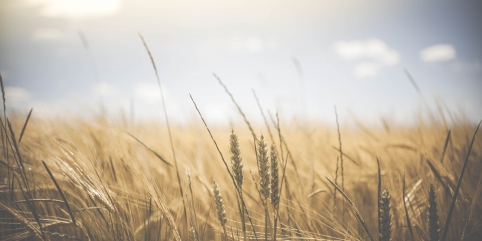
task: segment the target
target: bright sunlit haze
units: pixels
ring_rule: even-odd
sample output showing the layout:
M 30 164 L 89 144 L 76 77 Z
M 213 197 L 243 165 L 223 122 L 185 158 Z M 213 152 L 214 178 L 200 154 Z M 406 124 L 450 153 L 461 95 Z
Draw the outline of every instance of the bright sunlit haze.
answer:
M 429 105 L 433 110 L 437 102 L 454 113 L 464 113 L 469 120 L 476 121 L 482 116 L 482 44 L 482 33 L 477 23 L 482 22 L 480 1 L 453 2 L 449 1 L 237 1 L 126 1 L 116 0 L 94 1 L 28 0 L 14 1 L 8 0 L 0 2 L 0 70 L 5 82 L 9 108 L 25 112 L 33 107 L 37 115 L 51 116 L 81 113 L 85 110 L 100 110 L 101 101 L 108 116 L 134 112 L 136 120 L 162 117 L 159 89 L 151 63 L 138 34 L 143 35 L 155 59 L 165 94 L 168 113 L 174 121 L 191 121 L 194 109 L 188 94 L 192 94 L 207 119 L 213 123 L 226 124 L 238 117 L 235 107 L 211 73 L 218 75 L 228 87 L 251 120 L 260 122 L 261 116 L 252 93 L 255 90 L 264 108 L 289 119 L 294 116 L 333 123 L 335 104 L 343 120 L 357 118 L 363 121 L 376 123 L 382 118 L 389 118 L 402 123 L 411 121 L 415 113 Z M 404 72 L 405 68 L 410 73 L 421 91 L 421 96 Z

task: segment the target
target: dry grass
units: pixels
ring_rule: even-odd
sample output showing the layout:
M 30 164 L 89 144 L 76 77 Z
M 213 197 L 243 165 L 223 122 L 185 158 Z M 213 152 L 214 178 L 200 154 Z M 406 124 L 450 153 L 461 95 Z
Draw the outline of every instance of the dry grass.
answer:
M 239 149 L 230 148 L 230 128 L 212 126 L 210 130 L 224 156 L 233 154 L 233 166 L 238 176 L 232 179 L 204 126 L 197 120 L 191 124 L 171 127 L 173 151 L 168 132 L 164 124 L 136 124 L 121 121 L 113 122 L 102 118 L 92 121 L 81 120 L 66 122 L 59 120 L 48 121 L 36 118 L 34 110 L 20 143 L 14 138 L 24 129 L 25 117 L 11 116 L 11 131 L 2 117 L 2 141 L 0 173 L 0 240 L 71 240 L 244 240 L 243 223 L 246 224 L 246 240 L 273 238 L 273 224 L 277 224 L 276 239 L 295 240 L 313 239 L 320 240 L 369 240 L 356 215 L 362 217 L 371 237 L 378 237 L 378 178 L 377 157 L 380 162 L 382 186 L 390 191 L 390 226 L 391 240 L 408 240 L 412 238 L 407 223 L 407 216 L 413 229 L 413 240 L 428 240 L 436 235 L 435 221 L 429 223 L 429 207 L 433 208 L 434 193 L 430 192 L 433 201 L 429 206 L 429 189 L 432 183 L 437 194 L 438 223 L 444 228 L 454 194 L 458 192 L 448 230 L 441 230 L 438 235 L 446 232 L 447 240 L 479 240 L 482 236 L 482 191 L 480 187 L 482 167 L 482 137 L 480 133 L 476 136 L 460 186 L 458 181 L 476 125 L 459 120 L 449 124 L 442 124 L 435 121 L 423 122 L 411 127 L 385 123 L 385 128 L 341 128 L 343 149 L 332 146 L 340 146 L 337 128 L 314 123 L 304 124 L 294 121 L 270 127 L 279 138 L 264 139 L 262 160 L 270 160 L 268 153 L 276 153 L 279 167 L 279 205 L 267 205 L 278 196 L 271 196 L 269 183 L 278 178 L 265 173 L 261 180 L 258 174 L 259 153 L 257 158 L 252 132 L 243 124 L 235 125 Z M 339 196 L 336 203 L 337 212 L 333 212 L 334 186 L 326 179 L 335 180 L 337 158 L 344 158 L 341 180 L 343 194 L 350 198 L 357 212 L 341 211 L 353 209 L 350 203 Z M 225 230 L 219 221 L 212 186 L 215 179 L 221 192 L 226 215 Z M 250 125 L 255 133 L 268 133 L 267 126 Z M 176 154 L 179 172 L 167 163 L 175 163 L 172 152 Z M 184 197 L 179 196 L 178 173 L 180 177 Z M 279 144 L 268 150 L 272 143 L 286 143 L 282 150 Z M 242 188 L 241 196 L 236 190 L 233 180 Z M 261 163 L 263 168 L 274 169 L 269 163 Z M 236 163 L 239 154 L 243 162 Z M 450 138 L 446 137 L 450 128 Z

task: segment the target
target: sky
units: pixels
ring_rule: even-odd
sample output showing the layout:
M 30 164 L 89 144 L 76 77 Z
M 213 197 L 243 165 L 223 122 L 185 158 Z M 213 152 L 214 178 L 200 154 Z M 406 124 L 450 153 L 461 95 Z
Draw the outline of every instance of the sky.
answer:
M 263 108 L 274 114 L 277 110 L 284 119 L 296 117 L 330 123 L 335 122 L 334 105 L 342 121 L 355 118 L 371 124 L 386 119 L 408 123 L 425 104 L 433 109 L 436 103 L 442 103 L 453 113 L 463 112 L 469 120 L 476 122 L 482 118 L 482 2 L 438 0 L 414 1 L 352 0 L 330 1 L 325 0 L 207 1 L 118 0 L 1 0 L 0 5 L 0 71 L 6 87 L 7 105 L 10 110 L 24 112 L 34 108 L 34 116 L 45 117 L 76 115 L 97 112 L 102 103 L 107 114 L 113 117 L 123 113 L 137 120 L 164 119 L 159 88 L 151 62 L 139 36 L 143 35 L 157 66 L 169 117 L 176 122 L 183 123 L 195 118 L 195 110 L 190 98 L 190 93 L 208 122 L 222 124 L 240 120 L 235 107 L 213 75 L 219 76 L 251 120 L 258 121 L 262 118 L 253 95 L 255 91 Z M 407 69 L 419 88 L 419 93 L 404 73 Z

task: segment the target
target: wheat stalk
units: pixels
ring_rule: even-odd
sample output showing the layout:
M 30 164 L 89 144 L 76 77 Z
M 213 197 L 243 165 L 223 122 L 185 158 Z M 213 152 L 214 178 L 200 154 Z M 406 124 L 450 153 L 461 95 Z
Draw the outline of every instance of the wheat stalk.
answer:
M 260 179 L 259 184 L 259 189 L 260 195 L 262 199 L 265 210 L 265 240 L 269 239 L 268 238 L 268 215 L 269 217 L 268 210 L 268 199 L 270 195 L 270 170 L 268 152 L 267 144 L 265 140 L 262 134 L 256 141 L 256 146 L 258 166 L 259 176 Z
M 481 120 L 478 125 L 474 133 L 467 152 L 462 169 L 460 173 L 458 182 L 453 195 L 451 204 L 446 220 L 445 226 L 440 240 L 443 241 L 445 240 L 448 234 L 448 230 L 452 216 L 453 210 L 454 210 L 457 198 L 466 168 L 472 149 L 476 136 L 477 133 L 481 124 L 482 124 L 482 120 Z
M 162 87 L 157 69 L 153 56 L 146 42 L 141 34 L 139 32 L 139 36 L 142 41 L 145 48 L 150 58 L 156 77 L 161 97 L 163 110 L 167 127 L 169 140 L 176 171 L 176 175 L 178 182 L 180 194 L 183 204 L 184 216 L 186 219 L 186 224 L 188 227 L 188 222 L 186 206 L 184 198 L 184 192 L 182 187 L 181 180 L 179 172 L 178 163 L 176 158 L 176 154 L 173 141 L 170 124 L 167 112 L 166 107 L 163 90 Z M 181 238 L 175 233 L 176 235 L 176 240 L 180 240 Z M 177 230 L 173 231 L 177 232 Z
M 243 166 L 240 148 L 239 147 L 239 143 L 237 134 L 233 130 L 230 135 L 230 149 L 229 149 L 231 156 L 231 166 L 233 171 L 233 175 L 240 190 L 241 195 L 242 193 L 242 185 L 244 181 L 244 175 Z
M 428 209 L 428 213 L 429 233 L 430 241 L 438 241 L 440 238 L 440 231 L 439 218 L 437 206 L 436 193 L 433 185 L 431 183 L 429 190 L 429 198 L 428 200 L 429 204 Z
M 262 196 L 262 197 L 265 201 L 268 200 L 270 193 L 270 171 L 268 151 L 267 144 L 265 140 L 263 135 L 262 134 L 258 140 L 257 138 L 257 150 L 258 168 L 260 180 L 259 184 L 260 186 L 260 192 Z
M 241 192 L 240 188 L 238 187 L 235 179 L 229 168 L 227 163 L 224 158 L 221 151 L 220 151 L 219 147 L 206 123 L 194 100 L 190 94 L 190 97 L 195 107 L 209 134 L 216 147 L 217 150 L 224 164 L 229 175 L 230 176 L 234 186 L 237 193 L 238 194 L 242 193 Z M 255 237 L 257 240 L 257 235 L 255 230 L 250 216 L 244 200 L 242 195 L 240 195 L 241 203 L 241 207 L 245 213 L 246 213 Z
M 224 233 L 225 238 L 227 239 L 226 225 L 227 220 L 225 208 L 220 190 L 216 181 L 214 181 L 213 186 L 213 196 L 214 194 L 215 203 L 218 219 L 223 227 Z
M 242 185 L 244 181 L 244 174 L 241 153 L 239 146 L 239 142 L 237 134 L 232 130 L 230 137 L 230 149 L 229 149 L 231 156 L 231 165 L 233 172 L 233 176 L 236 182 L 239 189 L 239 199 L 243 199 Z M 244 240 L 246 240 L 246 230 L 244 214 L 244 210 L 241 206 L 238 199 L 238 207 L 241 219 Z
M 278 207 L 280 198 L 279 189 L 278 178 L 279 180 L 279 171 L 278 158 L 276 149 L 276 145 L 273 143 L 271 146 L 270 155 L 271 153 L 271 203 L 275 209 Z
M 277 221 L 278 215 L 278 209 L 280 200 L 279 183 L 278 184 L 279 177 L 278 158 L 277 154 L 276 145 L 273 143 L 271 146 L 270 154 L 271 168 L 271 200 L 270 200 L 274 210 L 274 217 L 273 224 L 274 222 L 273 229 L 273 240 L 276 240 Z
M 390 206 L 391 208 L 390 201 L 390 194 L 389 192 L 386 188 L 382 193 L 379 200 L 380 207 L 379 212 L 380 212 L 379 227 L 379 240 L 382 241 L 390 241 L 391 239 L 391 221 Z

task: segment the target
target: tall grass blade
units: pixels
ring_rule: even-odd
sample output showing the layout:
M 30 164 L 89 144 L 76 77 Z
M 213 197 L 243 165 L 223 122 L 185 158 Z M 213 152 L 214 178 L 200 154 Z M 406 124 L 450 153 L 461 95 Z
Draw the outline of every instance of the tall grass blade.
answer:
M 6 114 L 5 116 L 6 108 L 6 100 L 5 95 L 6 97 L 4 85 L 3 78 L 0 72 L 0 84 L 2 95 L 3 110 L 4 114 L 4 119 L 6 119 Z
M 20 143 L 24 134 L 24 132 L 26 128 L 32 113 L 33 109 L 33 108 L 30 110 L 25 122 L 21 131 L 21 134 L 20 134 L 18 143 Z
M 381 175 L 381 171 L 379 159 L 377 157 L 378 177 L 377 194 L 377 201 L 378 199 L 377 206 L 377 213 L 378 221 L 379 221 L 381 217 L 380 212 L 380 204 L 379 200 L 381 199 L 381 193 L 382 191 L 381 186 L 382 182 Z M 379 234 L 381 232 L 380 227 L 380 225 L 379 224 L 378 230 Z
M 268 123 L 265 115 L 258 98 L 255 91 L 254 90 L 253 88 L 252 91 L 255 98 L 259 109 L 263 118 L 265 125 L 266 126 L 272 142 L 273 141 L 274 141 L 273 135 L 272 134 L 271 129 Z
M 7 167 L 7 168 L 12 170 L 16 172 L 21 175 L 22 175 L 20 170 L 16 169 L 17 168 L 12 167 L 6 163 L 4 161 L 0 160 L 0 164 L 1 164 Z
M 440 162 L 443 163 L 447 148 L 450 140 L 451 134 L 451 130 L 449 130 L 447 134 L 447 135 L 444 145 L 442 154 Z
M 248 127 L 254 139 L 256 138 L 255 132 L 254 131 L 250 123 L 247 119 L 244 113 L 241 109 L 237 102 L 235 100 L 233 96 L 221 80 L 217 75 L 213 73 L 213 76 L 218 80 L 219 84 L 223 87 L 225 91 L 230 97 L 232 101 L 236 106 L 238 110 L 239 114 L 240 113 Z
M 212 207 L 212 205 L 210 205 L 210 207 L 206 216 L 205 222 L 204 222 L 202 234 L 200 238 L 202 241 L 203 239 L 207 225 L 209 224 L 207 223 L 210 216 L 211 211 Z
M 11 136 L 12 141 L 14 148 L 16 152 L 18 163 L 20 167 L 22 180 L 23 181 L 29 195 L 30 197 L 30 189 L 28 184 L 28 180 L 26 174 L 24 165 L 23 160 L 21 156 L 20 151 L 17 144 L 14 133 L 9 120 L 7 120 L 8 125 Z
M 477 133 L 482 122 L 482 120 L 481 120 L 478 125 L 474 133 L 466 155 L 464 163 L 461 172 L 459 176 L 459 179 L 457 183 L 456 189 L 455 189 L 451 204 L 447 217 L 445 225 L 442 236 L 440 241 L 444 241 L 446 238 L 448 234 L 448 230 L 454 209 L 460 187 L 462 183 L 462 181 L 465 171 L 469 158 L 475 139 Z
M 68 212 L 71 217 L 74 226 L 77 226 L 74 215 L 73 214 L 69 204 L 60 186 L 51 172 L 46 163 L 42 160 L 42 162 L 44 166 L 50 177 L 54 183 L 57 189 L 65 204 Z
M 159 154 L 155 151 L 149 146 L 138 138 L 128 132 L 125 133 L 127 134 L 133 138 L 141 144 L 148 149 L 157 157 L 163 162 L 169 166 L 173 167 L 171 166 L 173 165 L 169 162 Z
M 422 93 L 418 85 L 415 80 L 407 69 L 404 69 L 404 72 L 407 77 L 410 81 L 413 86 L 419 95 L 422 96 Z
M 406 203 L 406 191 L 405 193 L 406 187 L 405 174 L 404 172 L 402 183 L 402 196 L 405 213 L 407 224 L 409 231 L 410 237 L 412 241 L 414 240 L 414 236 L 411 222 L 408 211 Z
M 27 203 L 28 208 L 32 214 L 39 227 L 40 232 L 42 232 L 42 225 L 40 219 L 40 218 L 34 205 L 30 201 L 31 197 L 30 197 L 29 193 L 26 194 L 22 187 L 17 177 L 16 179 L 20 189 L 23 196 Z M 42 239 L 42 241 L 45 237 L 44 233 L 41 233 Z M 13 178 L 15 179 L 15 174 Z
M 244 200 L 242 197 L 240 187 L 239 188 L 234 177 L 230 170 L 230 169 L 221 152 L 215 140 L 202 115 L 197 106 L 197 105 L 191 95 L 189 95 L 197 111 L 211 138 L 214 143 L 217 150 L 221 158 L 230 177 L 237 193 L 241 198 L 241 202 L 250 222 L 253 232 L 257 240 L 257 237 L 256 232 L 247 208 Z
M 19 213 L 19 211 L 12 207 L 4 203 L 3 200 L 0 200 L 0 207 L 4 210 L 11 214 L 13 216 L 20 222 L 25 225 L 25 226 L 31 234 L 37 237 L 38 239 L 43 240 L 44 236 L 41 230 L 36 227 L 26 218 Z
M 78 34 L 80 39 L 87 54 L 89 64 L 95 81 L 97 85 L 100 85 L 101 83 L 95 61 L 88 41 L 87 38 L 82 30 L 78 30 Z M 106 114 L 105 113 L 104 98 L 102 93 L 99 93 L 99 98 L 101 110 L 100 110 L 102 115 Z
M 344 157 L 345 157 L 349 160 L 354 164 L 357 166 L 360 166 L 360 163 L 351 157 L 346 154 L 347 153 L 342 153 Z M 336 148 L 338 147 L 332 146 L 332 148 L 339 152 L 340 152 L 340 149 Z
M 341 172 L 341 182 L 342 186 L 341 187 L 343 191 L 345 190 L 344 179 L 344 163 L 342 146 L 342 142 L 340 128 L 337 111 L 336 106 L 334 108 L 336 120 L 337 128 L 338 139 L 339 145 L 339 153 Z M 344 223 L 345 210 L 345 206 L 343 201 L 342 210 L 342 222 Z
M 177 178 L 181 197 L 183 202 L 184 215 L 186 222 L 186 227 L 189 227 L 186 206 L 184 196 L 179 170 L 175 152 L 174 145 L 172 138 L 171 130 L 168 116 L 165 104 L 164 93 L 163 95 L 162 87 L 155 62 L 146 42 L 141 34 L 139 32 L 139 36 L 142 41 L 145 48 L 150 58 L 156 77 L 158 84 L 162 102 L 163 110 L 168 131 L 171 149 L 175 165 L 176 173 Z
M 355 205 L 352 201 L 342 189 L 336 184 L 327 177 L 324 177 L 344 196 L 344 197 L 347 202 L 352 206 L 353 210 L 358 221 L 362 226 L 365 232 L 368 236 L 370 240 L 370 241 L 374 241 L 373 237 L 369 231 L 366 223 L 359 212 Z
M 192 186 L 192 182 L 191 175 L 188 171 L 187 175 L 188 181 L 188 185 L 191 196 L 190 207 L 190 213 L 192 221 L 190 233 L 191 235 L 194 234 L 195 239 L 198 241 L 199 241 L 199 228 L 198 221 L 197 223 L 198 218 L 195 206 L 194 205 L 194 196 Z M 187 199 L 188 201 L 189 203 L 189 199 Z

